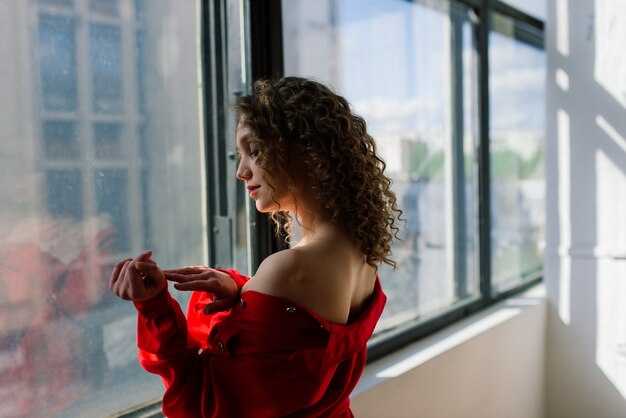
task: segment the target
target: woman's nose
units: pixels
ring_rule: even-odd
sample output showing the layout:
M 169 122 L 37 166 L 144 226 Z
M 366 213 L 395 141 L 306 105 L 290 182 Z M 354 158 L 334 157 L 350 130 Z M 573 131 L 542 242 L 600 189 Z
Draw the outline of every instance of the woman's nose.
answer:
M 251 175 L 251 172 L 249 168 L 245 165 L 243 161 L 241 161 L 238 166 L 236 173 L 236 175 L 237 179 L 245 181 L 246 180 L 250 179 Z

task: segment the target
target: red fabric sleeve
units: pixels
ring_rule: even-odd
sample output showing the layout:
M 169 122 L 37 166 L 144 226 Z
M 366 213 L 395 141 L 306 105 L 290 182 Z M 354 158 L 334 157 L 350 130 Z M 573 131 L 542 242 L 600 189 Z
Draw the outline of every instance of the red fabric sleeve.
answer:
M 205 393 L 212 385 L 207 385 L 210 376 L 206 376 L 211 355 L 207 352 L 201 355 L 202 349 L 206 349 L 206 342 L 210 324 L 197 324 L 196 316 L 202 316 L 205 322 L 215 315 L 208 316 L 195 312 L 188 322 L 177 301 L 172 298 L 168 290 L 164 288 L 161 292 L 152 298 L 144 301 L 135 301 L 134 305 L 138 311 L 138 323 L 137 340 L 139 351 L 138 356 L 140 364 L 146 371 L 159 375 L 163 380 L 166 390 L 163 400 L 164 411 L 171 405 L 175 405 L 175 414 L 170 416 L 183 417 L 202 416 L 198 409 L 204 403 L 199 400 L 209 401 L 213 394 Z M 228 274 L 235 280 L 240 291 L 249 278 L 232 269 L 218 269 Z M 205 292 L 194 292 L 190 302 L 191 312 L 196 302 L 203 301 L 202 305 L 213 298 Z
M 238 286 L 240 293 L 243 286 L 246 282 L 250 280 L 250 278 L 246 276 L 244 276 L 237 271 L 233 269 L 216 269 L 218 270 L 228 274 L 234 279 Z
M 168 291 L 166 288 L 150 300 L 143 301 L 135 301 L 134 304 L 138 311 L 138 323 L 137 340 L 139 351 L 138 356 L 140 364 L 146 371 L 159 375 L 163 380 L 166 390 L 163 400 L 164 404 L 174 399 L 183 416 L 200 416 L 198 400 L 201 396 L 202 385 L 198 383 L 202 380 L 199 349 L 194 342 L 188 341 L 186 319 L 177 301 L 172 298 Z

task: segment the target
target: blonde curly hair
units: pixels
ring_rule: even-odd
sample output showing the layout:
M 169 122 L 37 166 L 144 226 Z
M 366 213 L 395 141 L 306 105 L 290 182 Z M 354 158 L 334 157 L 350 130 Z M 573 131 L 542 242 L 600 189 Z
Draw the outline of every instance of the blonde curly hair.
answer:
M 239 97 L 235 107 L 239 123 L 248 127 L 252 133 L 252 141 L 260 151 L 256 163 L 267 171 L 272 177 L 266 180 L 271 186 L 271 178 L 285 178 L 292 192 L 294 185 L 294 165 L 298 164 L 307 177 L 307 184 L 322 216 L 345 230 L 358 244 L 368 263 L 376 268 L 381 262 L 396 267 L 396 263 L 390 258 L 392 240 L 399 237 L 397 222 L 402 212 L 397 206 L 396 196 L 391 189 L 391 180 L 384 175 L 385 163 L 377 154 L 375 140 L 367 133 L 365 120 L 353 113 L 347 100 L 320 83 L 308 79 L 296 77 L 285 77 L 275 80 L 260 80 L 255 82 L 250 95 Z M 271 214 L 272 220 L 289 235 L 292 220 L 289 213 L 279 210 Z

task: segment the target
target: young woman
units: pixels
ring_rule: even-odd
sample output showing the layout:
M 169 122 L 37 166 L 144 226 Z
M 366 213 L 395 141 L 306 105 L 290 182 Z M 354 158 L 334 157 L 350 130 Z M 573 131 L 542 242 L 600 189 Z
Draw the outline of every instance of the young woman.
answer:
M 256 81 L 251 95 L 239 99 L 237 106 L 238 123 L 236 143 L 239 159 L 237 178 L 244 182 L 259 212 L 270 213 L 275 222 L 289 233 L 292 222 L 299 223 L 303 236 L 296 245 L 265 258 L 252 279 L 233 271 L 196 267 L 161 271 L 148 252 L 116 264 L 109 287 L 119 297 L 133 301 L 139 313 L 138 338 L 140 364 L 148 371 L 161 375 L 166 387 L 162 408 L 167 417 L 350 417 L 349 396 L 362 372 L 366 358 L 366 346 L 386 302 L 376 273 L 379 263 L 395 264 L 390 258 L 391 243 L 398 230 L 396 198 L 384 173 L 384 163 L 376 154 L 375 144 L 363 119 L 353 114 L 346 100 L 318 82 L 288 76 L 277 81 Z M 176 290 L 193 291 L 186 318 L 167 290 L 166 280 L 174 281 Z

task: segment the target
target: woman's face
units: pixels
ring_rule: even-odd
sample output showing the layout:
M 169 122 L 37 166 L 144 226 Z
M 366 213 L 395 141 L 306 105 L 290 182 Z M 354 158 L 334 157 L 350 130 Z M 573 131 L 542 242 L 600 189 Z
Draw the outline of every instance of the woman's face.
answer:
M 260 152 L 255 144 L 251 143 L 252 133 L 249 127 L 243 124 L 239 124 L 236 137 L 236 145 L 239 157 L 239 163 L 236 175 L 238 179 L 246 182 L 246 187 L 249 192 L 250 197 L 255 200 L 258 212 L 271 212 L 279 210 L 284 211 L 294 211 L 295 209 L 291 195 L 289 192 L 286 179 L 275 178 L 263 168 L 256 164 Z M 268 178 L 271 183 L 271 187 L 268 182 Z

